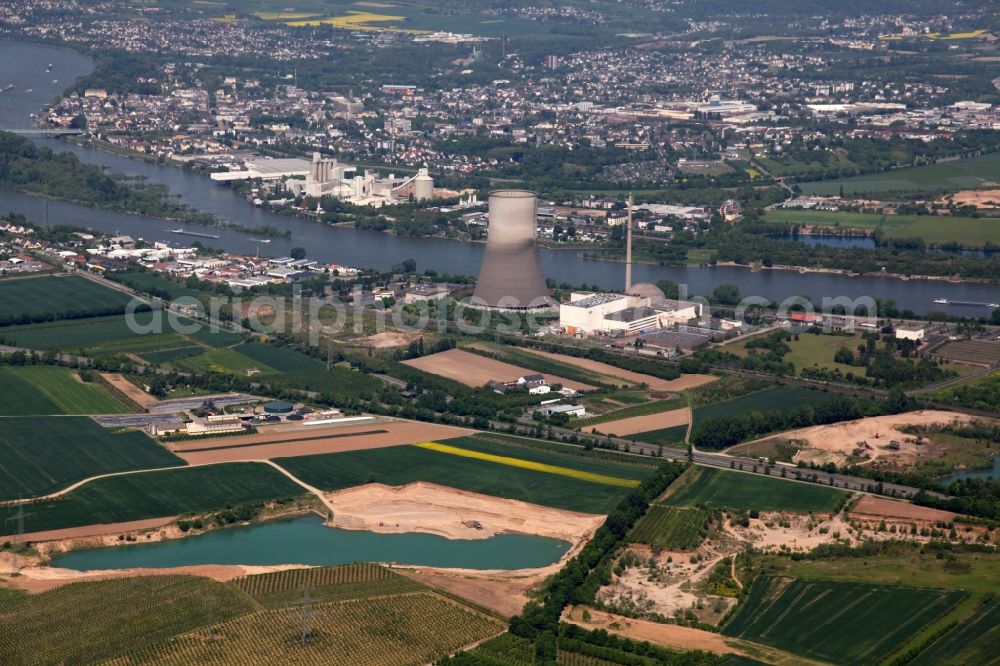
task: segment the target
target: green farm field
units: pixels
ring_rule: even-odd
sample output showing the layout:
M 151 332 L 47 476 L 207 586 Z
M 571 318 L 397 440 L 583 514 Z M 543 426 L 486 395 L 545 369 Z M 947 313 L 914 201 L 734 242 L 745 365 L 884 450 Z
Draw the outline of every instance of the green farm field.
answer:
M 960 590 L 968 592 L 968 596 L 949 613 L 911 639 L 905 649 L 920 645 L 926 646 L 926 640 L 952 622 L 959 623 L 953 631 L 960 631 L 968 622 L 972 622 L 990 601 L 1000 597 L 1000 579 L 996 575 L 1000 562 L 1000 554 L 955 551 L 942 558 L 939 550 L 922 548 L 917 545 L 898 545 L 885 552 L 864 557 L 864 566 L 858 566 L 858 557 L 846 557 L 794 560 L 776 555 L 768 557 L 764 565 L 766 571 L 778 575 L 815 580 Z M 928 661 L 919 663 L 981 663 L 976 661 Z
M 888 239 L 919 237 L 931 244 L 940 244 L 956 242 L 969 247 L 980 247 L 989 242 L 996 242 L 1000 234 L 1000 218 L 994 217 L 979 218 L 923 215 L 889 215 L 805 210 L 776 209 L 766 212 L 766 222 L 786 224 L 803 224 L 813 226 L 834 227 L 872 231 L 880 228 Z
M 810 333 L 801 333 L 798 340 L 790 339 L 785 341 L 791 351 L 783 357 L 783 361 L 793 363 L 797 371 L 801 372 L 802 368 L 818 368 L 832 370 L 838 369 L 843 373 L 851 372 L 864 375 L 864 369 L 834 362 L 834 357 L 839 348 L 843 346 L 853 351 L 864 341 L 860 334 L 848 335 L 818 335 Z M 742 357 L 749 353 L 745 346 L 749 339 L 729 345 L 725 348 L 732 353 Z
M 0 325 L 38 321 L 43 317 L 49 320 L 68 318 L 78 318 L 124 312 L 125 307 L 131 299 L 129 295 L 98 284 L 88 279 L 78 276 L 61 277 L 44 276 L 40 277 L 0 280 Z
M 175 635 L 254 611 L 256 605 L 251 598 L 235 586 L 196 576 L 138 576 L 129 578 L 68 584 L 37 595 L 27 595 L 11 602 L 0 604 L 0 623 L 5 629 L 0 635 L 0 662 L 7 664 L 87 664 L 100 663 L 133 649 L 138 644 L 150 645 L 165 642 Z
M 214 332 L 209 325 L 204 325 L 194 332 L 187 334 L 188 338 L 196 342 L 216 348 L 223 348 L 232 346 L 238 344 L 244 340 L 244 336 L 240 334 L 220 329 Z
M 652 444 L 660 444 L 667 445 L 683 443 L 687 434 L 688 426 L 682 425 L 629 435 L 629 439 Z
M 786 155 L 779 159 L 773 158 L 754 158 L 759 163 L 775 176 L 780 177 L 810 174 L 820 174 L 843 169 L 857 168 L 856 164 L 849 159 L 844 152 L 838 151 L 831 154 L 835 159 L 828 164 L 815 160 L 810 162 L 790 158 Z
M 322 393 L 341 401 L 346 400 L 366 399 L 374 396 L 384 384 L 375 376 L 347 368 L 334 366 L 328 372 L 323 366 L 317 369 L 286 373 L 267 378 L 270 384 L 277 387 L 291 388 Z
M 325 371 L 324 365 L 318 361 L 287 347 L 280 347 L 263 343 L 251 342 L 227 348 L 211 351 L 195 356 L 188 356 L 178 361 L 179 365 L 194 371 L 227 373 L 245 376 L 248 370 L 257 369 L 261 376 L 314 371 Z
M 0 366 L 0 384 L 4 389 L 4 398 L 0 405 L 0 416 L 68 415 L 129 413 L 131 410 L 103 389 L 98 383 L 83 383 L 75 372 L 67 367 L 37 366 Z
M 205 351 L 203 347 L 193 345 L 189 345 L 165 350 L 145 353 L 140 355 L 143 360 L 156 365 L 173 362 L 174 361 L 203 353 Z
M 86 351 L 88 356 L 97 356 L 118 353 L 151 351 L 184 345 L 184 338 L 178 334 L 170 331 L 148 334 L 138 334 L 129 328 L 126 318 L 122 316 L 105 317 L 0 328 L 0 338 L 9 344 L 35 349 L 57 349 L 67 351 Z M 143 324 L 148 323 L 152 313 L 141 313 L 136 316 L 136 322 Z
M 968 407 L 987 410 L 1000 410 L 1000 371 L 976 377 L 972 379 L 941 389 L 933 394 L 935 400 Z
M 842 664 L 878 664 L 927 626 L 956 606 L 967 594 L 962 591 L 874 584 L 807 580 L 762 575 L 753 584 L 748 599 L 723 630 L 724 635 L 763 643 L 807 657 Z
M 737 415 L 752 410 L 765 411 L 778 408 L 785 410 L 804 404 L 815 404 L 829 399 L 829 394 L 819 391 L 801 388 L 782 386 L 776 387 L 754 392 L 734 399 L 694 408 L 692 418 L 695 425 L 704 420 L 711 418 Z
M 409 578 L 377 564 L 362 562 L 342 565 L 278 571 L 271 573 L 248 575 L 231 582 L 252 597 L 254 601 L 267 608 L 286 607 L 302 599 L 303 588 L 308 585 L 313 599 L 319 602 L 339 601 L 379 595 L 397 594 L 424 590 L 424 586 Z
M 376 596 L 315 605 L 310 625 L 313 636 L 310 645 L 303 646 L 300 641 L 301 625 L 292 608 L 266 609 L 214 624 L 220 640 L 206 642 L 204 628 L 179 636 L 153 650 L 135 651 L 129 663 L 222 664 L 375 664 L 398 665 L 433 663 L 464 646 L 500 633 L 505 626 L 500 620 L 477 612 L 436 594 L 422 590 L 395 595 Z
M 207 352 L 195 356 L 191 356 L 178 360 L 176 364 L 187 370 L 200 373 L 223 373 L 247 377 L 250 370 L 256 370 L 263 376 L 279 374 L 279 371 L 240 353 L 231 347 Z
M 165 295 L 171 300 L 183 297 L 189 297 L 196 298 L 201 292 L 187 287 L 174 280 L 155 272 L 139 271 L 111 272 L 108 277 L 116 282 L 124 284 L 139 292 L 150 293 L 161 297 Z
M 1000 655 L 995 648 L 1000 642 L 1000 595 L 991 601 L 981 604 L 974 614 L 957 625 L 910 662 L 913 666 L 932 666 L 938 664 L 974 664 L 981 665 L 1000 664 Z
M 149 468 L 185 465 L 182 460 L 141 432 L 114 432 L 100 426 L 87 417 L 0 417 L 0 499 L 6 500 L 48 494 L 62 489 L 76 481 L 100 474 Z
M 993 153 L 972 158 L 938 163 L 931 165 L 904 168 L 891 171 L 835 180 L 798 183 L 802 192 L 809 195 L 837 195 L 842 185 L 845 194 L 923 192 L 951 191 L 987 187 L 989 183 L 997 181 L 997 175 L 1000 171 L 1000 154 Z
M 249 576 L 229 582 L 216 582 L 204 577 L 171 575 L 134 577 L 70 584 L 42 593 L 0 602 L 0 650 L 0 664 L 174 663 L 179 664 L 378 664 L 389 666 L 432 662 L 468 644 L 499 634 L 504 623 L 437 594 L 421 584 L 375 564 L 354 564 L 342 566 L 291 570 Z M 306 583 L 310 584 L 312 641 L 305 646 L 301 643 L 302 621 L 298 606 Z
M 698 547 L 706 534 L 709 512 L 698 509 L 662 506 L 654 504 L 650 506 L 647 512 L 634 526 L 629 536 L 631 541 L 657 547 L 675 550 L 691 550 Z
M 564 444 L 518 435 L 513 435 L 494 432 L 478 433 L 470 438 L 476 441 L 498 443 L 510 447 L 504 455 L 521 455 L 521 449 L 528 448 L 554 452 L 561 456 L 571 455 L 592 460 L 603 460 L 636 468 L 642 468 L 650 472 L 659 466 L 660 462 L 654 458 L 649 457 L 645 458 L 621 452 L 604 449 L 587 449 L 580 446 L 568 446 Z M 445 443 L 452 444 L 457 440 L 445 440 Z
M 632 460 L 623 457 L 620 461 L 562 452 L 555 447 L 519 446 L 515 444 L 507 445 L 490 438 L 476 435 L 443 440 L 442 443 L 492 455 L 513 457 L 518 459 L 563 467 L 579 471 L 606 475 L 639 481 L 649 476 L 653 468 L 647 461 L 640 458 Z M 523 440 L 532 444 L 541 440 Z M 511 438 L 512 443 L 519 440 L 515 438 Z
M 371 481 L 393 485 L 403 485 L 418 481 L 430 482 L 469 491 L 575 511 L 597 514 L 608 513 L 629 491 L 628 487 L 609 485 L 468 457 L 453 455 L 412 446 L 401 446 L 391 448 L 277 459 L 278 464 L 306 483 L 331 491 L 359 485 Z M 577 456 L 501 446 L 490 450 L 509 457 L 538 462 L 583 471 L 594 470 L 594 462 Z M 601 473 L 636 480 L 648 474 L 648 469 L 630 470 L 624 465 L 609 468 L 600 462 Z M 457 440 L 447 440 L 449 445 L 458 445 Z
M 32 516 L 25 520 L 26 532 L 49 530 L 93 524 L 121 522 L 212 511 L 239 504 L 300 497 L 304 490 L 273 468 L 259 463 L 227 463 L 216 465 L 139 473 L 103 478 L 88 483 L 58 499 L 41 501 L 31 505 Z M 13 522 L 0 523 L 0 534 L 13 534 Z
M 844 491 L 818 485 L 792 481 L 755 474 L 701 467 L 693 467 L 673 484 L 665 497 L 656 502 L 668 506 L 720 508 L 743 510 L 755 509 L 759 511 L 815 512 L 829 513 L 835 511 L 846 495 Z
M 289 347 L 283 347 L 255 342 L 240 345 L 233 350 L 238 353 L 275 370 L 282 373 L 289 373 L 313 370 L 321 370 L 325 368 L 324 364 Z

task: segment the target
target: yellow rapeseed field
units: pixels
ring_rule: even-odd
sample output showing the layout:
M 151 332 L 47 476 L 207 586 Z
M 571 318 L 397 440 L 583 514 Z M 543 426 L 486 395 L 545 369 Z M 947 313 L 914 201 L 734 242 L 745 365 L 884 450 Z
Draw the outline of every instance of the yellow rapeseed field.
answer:
M 560 475 L 605 485 L 630 488 L 637 487 L 640 481 L 589 472 L 582 471 L 569 468 L 530 461 L 512 457 L 502 456 L 480 452 L 435 442 L 424 442 L 413 445 L 421 448 L 447 454 L 476 459 L 551 474 Z
M 287 25 L 295 27 L 309 26 L 330 25 L 338 28 L 356 30 L 395 30 L 409 32 L 421 32 L 419 31 L 368 24 L 378 22 L 395 22 L 404 21 L 406 17 L 380 14 L 365 12 L 350 11 L 347 15 L 329 18 L 288 21 Z
M 932 40 L 957 40 L 974 39 L 983 36 L 988 32 L 984 29 L 979 29 L 970 31 L 955 33 L 944 33 L 935 32 L 906 35 L 881 35 L 880 39 L 884 41 L 900 41 L 906 37 L 913 38 L 921 37 Z
M 319 16 L 319 14 L 312 12 L 280 11 L 273 12 L 260 11 L 258 12 L 254 12 L 253 15 L 264 20 L 288 20 L 303 19 L 311 17 Z

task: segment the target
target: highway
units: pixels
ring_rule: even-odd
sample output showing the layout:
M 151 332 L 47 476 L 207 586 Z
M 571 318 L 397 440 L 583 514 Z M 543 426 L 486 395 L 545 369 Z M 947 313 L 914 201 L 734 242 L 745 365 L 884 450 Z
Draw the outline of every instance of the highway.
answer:
M 777 462 L 766 464 L 756 459 L 733 456 L 727 454 L 692 450 L 691 455 L 684 449 L 663 446 L 662 458 L 673 460 L 686 460 L 699 465 L 753 473 L 764 474 L 791 482 L 810 483 L 899 498 L 909 498 L 917 494 L 922 489 L 893 483 L 879 483 L 870 479 L 837 473 L 831 474 L 825 471 L 799 468 L 793 465 Z M 615 437 L 598 436 L 598 440 L 616 445 L 619 451 L 651 457 L 660 457 L 661 446 Z M 562 436 L 581 435 L 578 431 L 553 427 L 552 431 Z M 520 421 L 520 425 L 534 428 L 538 423 L 528 419 Z M 490 424 L 495 429 L 502 430 L 506 424 L 496 423 Z M 930 495 L 943 497 L 947 495 L 931 491 L 922 491 Z

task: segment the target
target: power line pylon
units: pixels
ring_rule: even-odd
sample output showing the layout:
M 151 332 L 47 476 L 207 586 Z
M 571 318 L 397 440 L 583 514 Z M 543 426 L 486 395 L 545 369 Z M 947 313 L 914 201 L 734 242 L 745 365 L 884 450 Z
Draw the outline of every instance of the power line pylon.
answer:
M 293 612 L 301 622 L 301 628 L 300 639 L 301 645 L 306 646 L 312 644 L 314 639 L 314 631 L 312 625 L 312 620 L 320 613 L 314 609 L 314 601 L 311 596 L 309 583 L 305 583 L 302 600 L 292 605 L 298 608 L 292 608 Z
M 24 518 L 35 514 L 31 513 L 24 513 L 24 506 L 21 502 L 21 498 L 19 495 L 18 502 L 18 509 L 17 514 L 6 519 L 4 522 L 17 521 L 15 538 L 14 539 L 14 544 L 18 544 L 23 542 L 24 534 Z

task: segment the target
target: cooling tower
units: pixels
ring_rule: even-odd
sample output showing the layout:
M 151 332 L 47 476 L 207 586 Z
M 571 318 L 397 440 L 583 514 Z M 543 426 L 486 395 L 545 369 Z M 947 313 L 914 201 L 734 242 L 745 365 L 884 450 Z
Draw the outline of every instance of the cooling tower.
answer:
M 548 291 L 539 258 L 536 242 L 536 212 L 537 202 L 535 193 L 523 190 L 501 190 L 491 193 L 489 201 L 489 223 L 486 250 L 474 294 L 476 300 L 481 299 L 491 307 L 514 309 L 549 307 Z

